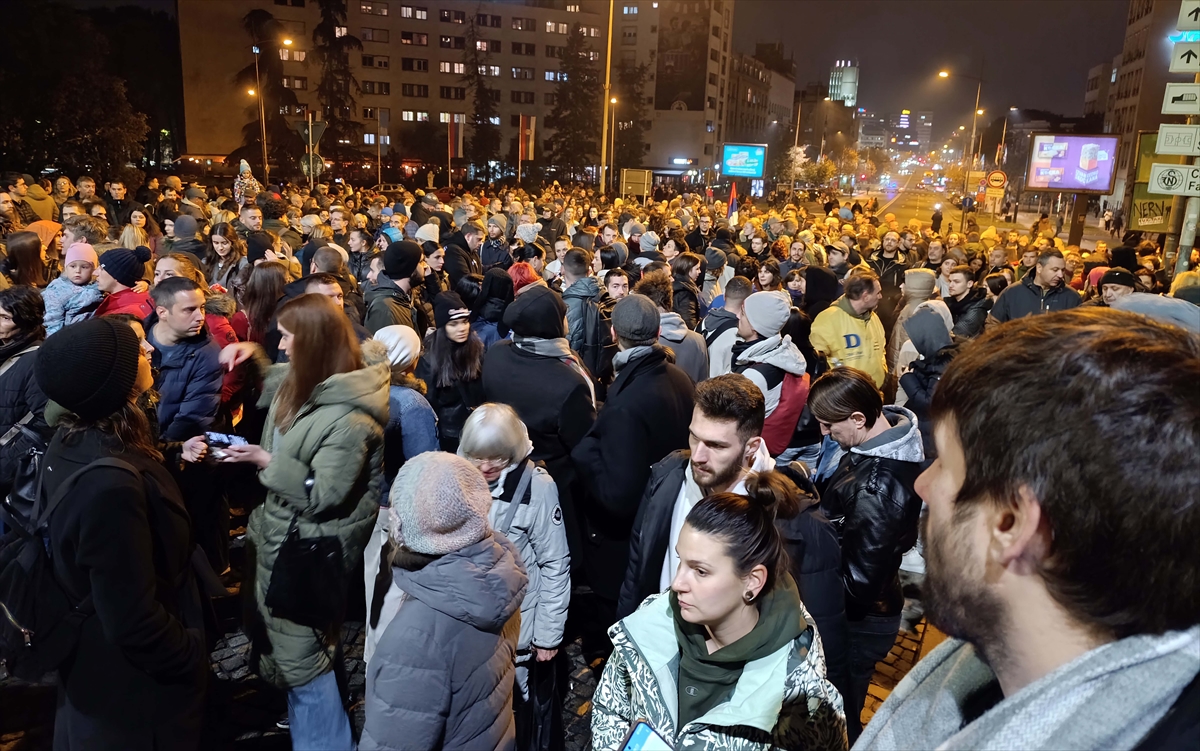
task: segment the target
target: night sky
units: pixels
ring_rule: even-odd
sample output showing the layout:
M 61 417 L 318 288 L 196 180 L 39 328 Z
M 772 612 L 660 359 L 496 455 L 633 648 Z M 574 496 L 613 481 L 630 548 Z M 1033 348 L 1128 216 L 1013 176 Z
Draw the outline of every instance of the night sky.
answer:
M 740 51 L 752 53 L 757 41 L 781 42 L 796 61 L 798 88 L 813 80 L 828 83 L 829 69 L 837 59 L 858 59 L 860 66 L 859 106 L 883 114 L 904 109 L 934 111 L 935 141 L 963 123 L 969 128 L 976 87 L 974 80 L 937 78 L 939 69 L 958 70 L 978 78 L 982 54 L 985 63 L 981 104 L 987 120 L 1012 106 L 1050 110 L 1070 116 L 1082 115 L 1087 69 L 1121 52 L 1129 0 L 739 0 L 735 0 L 734 45 Z

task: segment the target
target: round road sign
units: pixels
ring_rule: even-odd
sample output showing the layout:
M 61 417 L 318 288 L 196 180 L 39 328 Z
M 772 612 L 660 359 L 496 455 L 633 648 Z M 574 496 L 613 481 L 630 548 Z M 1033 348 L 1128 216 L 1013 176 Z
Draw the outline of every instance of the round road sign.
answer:
M 998 170 L 992 170 L 986 177 L 987 186 L 993 188 L 1003 188 L 1007 185 L 1008 179 L 1005 172 Z

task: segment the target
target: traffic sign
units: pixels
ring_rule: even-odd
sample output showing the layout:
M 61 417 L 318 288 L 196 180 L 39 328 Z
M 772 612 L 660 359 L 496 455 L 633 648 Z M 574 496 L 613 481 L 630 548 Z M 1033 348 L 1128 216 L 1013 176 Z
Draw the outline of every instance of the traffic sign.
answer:
M 1175 155 L 1200 156 L 1200 125 L 1186 125 L 1162 124 L 1159 128 L 1156 146 L 1156 153 L 1163 155 Z
M 1179 42 L 1174 45 L 1169 68 L 1170 73 L 1200 74 L 1200 42 Z
M 994 170 L 988 173 L 986 180 L 987 187 L 995 189 L 1002 189 L 1007 185 L 1008 179 L 1006 173 L 1000 170 Z
M 1172 195 L 1195 196 L 1200 197 L 1200 166 L 1155 164 L 1151 168 L 1148 189 L 1150 193 Z
M 1200 84 L 1190 83 L 1167 83 L 1165 87 L 1164 99 L 1161 111 L 1162 114 L 1192 115 L 1200 116 Z
M 311 123 L 311 143 L 317 144 L 320 140 L 327 127 L 327 122 L 321 121 L 316 121 Z M 309 129 L 310 125 L 306 120 L 293 124 L 294 129 L 298 132 L 303 142 L 309 143 Z
M 1001 199 L 1005 196 L 1005 191 L 1003 187 L 997 188 L 989 187 L 986 191 L 987 198 L 992 199 Z
M 1181 31 L 1200 30 L 1200 0 L 1182 0 L 1180 11 L 1176 28 Z

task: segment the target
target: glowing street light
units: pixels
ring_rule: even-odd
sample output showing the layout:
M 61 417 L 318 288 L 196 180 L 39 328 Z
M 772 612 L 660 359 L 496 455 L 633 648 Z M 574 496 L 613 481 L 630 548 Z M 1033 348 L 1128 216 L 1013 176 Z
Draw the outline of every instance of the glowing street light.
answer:
M 257 95 L 256 94 L 256 90 L 252 88 L 247 90 L 248 95 L 253 96 Z

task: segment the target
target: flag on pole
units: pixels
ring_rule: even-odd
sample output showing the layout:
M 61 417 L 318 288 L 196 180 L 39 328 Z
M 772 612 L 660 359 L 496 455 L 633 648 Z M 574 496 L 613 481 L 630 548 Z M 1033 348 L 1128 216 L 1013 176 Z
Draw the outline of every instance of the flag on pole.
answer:
M 727 219 L 732 223 L 737 223 L 738 205 L 737 200 L 736 181 L 732 186 L 727 212 Z
M 448 148 L 450 158 L 465 158 L 464 143 L 464 126 L 459 114 L 451 114 L 448 126 Z
M 520 121 L 519 160 L 524 161 L 534 160 L 535 156 L 536 130 L 536 116 L 520 115 Z

